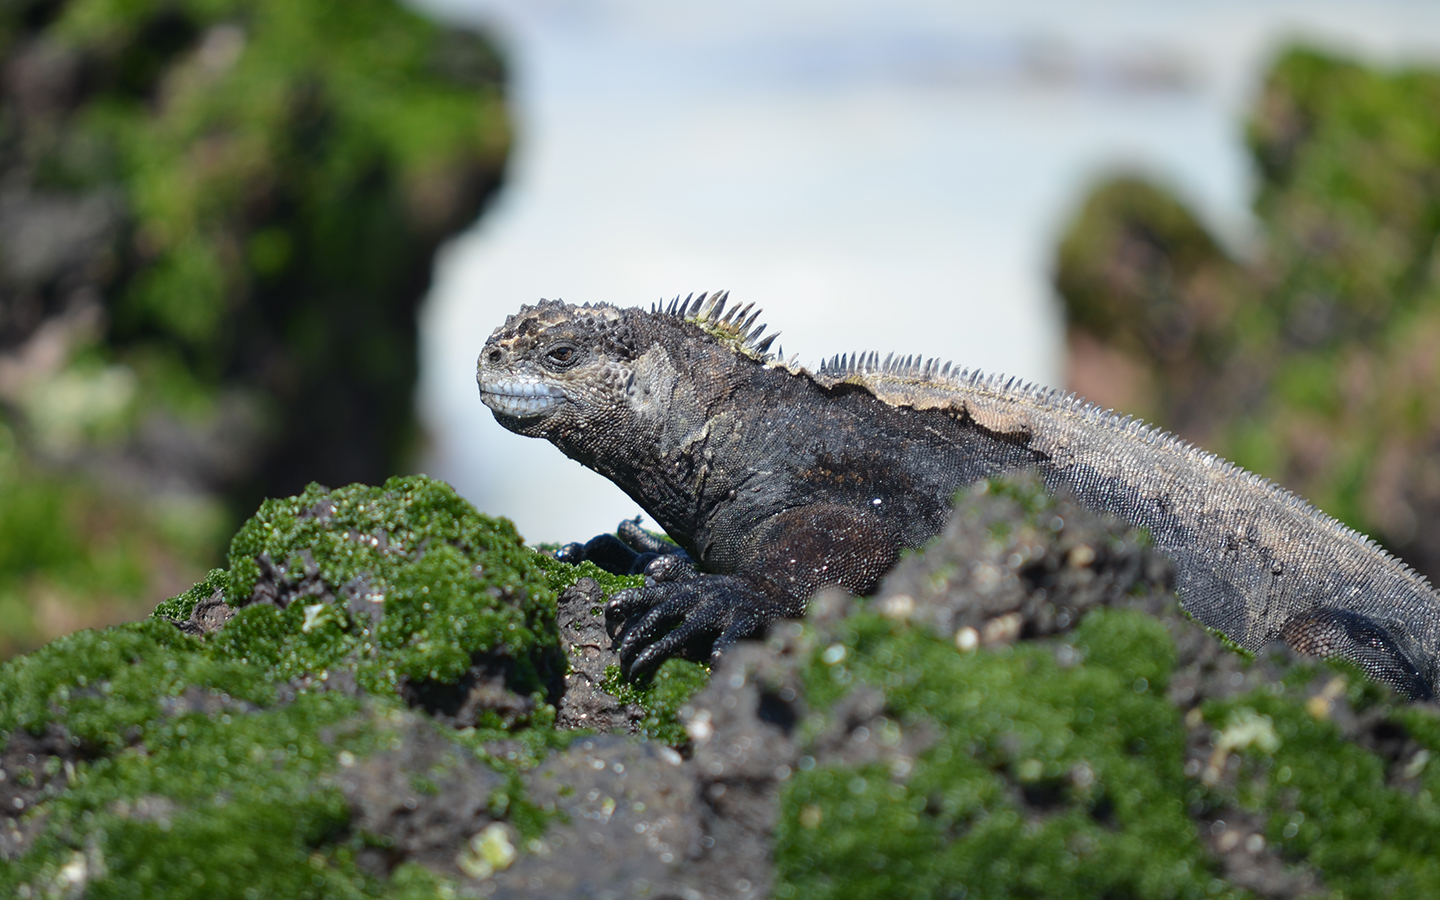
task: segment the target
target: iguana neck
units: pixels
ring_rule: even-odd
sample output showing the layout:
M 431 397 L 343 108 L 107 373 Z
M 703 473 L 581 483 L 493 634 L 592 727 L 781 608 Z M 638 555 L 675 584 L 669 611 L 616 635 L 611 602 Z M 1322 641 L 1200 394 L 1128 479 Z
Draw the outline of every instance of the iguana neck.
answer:
M 716 507 L 730 498 L 738 476 L 722 446 L 736 431 L 736 408 L 755 400 L 746 386 L 765 373 L 762 366 L 719 347 L 703 349 L 705 359 L 696 359 L 695 347 L 683 347 L 661 335 L 636 360 L 627 392 L 629 403 L 603 422 L 585 422 L 551 438 L 554 443 L 569 457 L 609 478 L 647 512 L 666 532 L 685 545 L 687 536 L 702 534 Z

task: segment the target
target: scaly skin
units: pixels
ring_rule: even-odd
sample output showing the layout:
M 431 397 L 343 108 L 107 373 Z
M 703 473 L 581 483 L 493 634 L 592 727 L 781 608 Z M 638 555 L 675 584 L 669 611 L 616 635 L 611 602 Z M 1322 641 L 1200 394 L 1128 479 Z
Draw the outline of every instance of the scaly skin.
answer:
M 1054 392 L 907 359 L 882 362 L 874 354 L 835 358 L 813 373 L 771 357 L 748 308 L 725 310 L 725 296 L 701 297 L 650 311 L 543 301 L 512 316 L 486 341 L 477 370 L 482 399 L 506 429 L 546 440 L 623 488 L 689 555 L 649 557 L 646 587 L 616 594 L 607 607 L 628 676 L 643 675 L 671 655 L 717 652 L 732 641 L 757 634 L 775 618 L 799 616 L 814 591 L 833 584 L 858 594 L 871 593 L 903 549 L 918 547 L 942 529 L 955 490 L 990 476 L 1025 468 L 1038 471 L 1052 490 L 1071 490 L 1084 505 L 1145 528 L 1176 563 L 1178 592 L 1190 613 L 1249 649 L 1279 638 L 1304 652 L 1346 658 L 1411 697 L 1433 697 L 1437 680 L 1440 601 L 1425 580 L 1365 538 L 1265 480 L 1158 431 Z

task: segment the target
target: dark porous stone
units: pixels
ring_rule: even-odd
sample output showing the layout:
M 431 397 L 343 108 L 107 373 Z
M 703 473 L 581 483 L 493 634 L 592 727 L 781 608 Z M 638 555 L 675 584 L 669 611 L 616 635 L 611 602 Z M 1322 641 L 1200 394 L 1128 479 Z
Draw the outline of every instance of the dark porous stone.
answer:
M 570 666 L 565 678 L 565 690 L 557 705 L 556 727 L 566 729 L 585 728 L 604 733 L 636 733 L 646 712 L 637 704 L 623 702 L 602 689 L 607 667 L 619 665 L 619 658 L 605 629 L 603 616 L 599 612 L 606 599 L 597 581 L 589 576 L 580 578 L 558 598 L 557 622 Z
M 687 863 L 701 851 L 702 834 L 690 766 L 673 750 L 651 742 L 637 743 L 618 736 L 603 736 L 581 740 L 528 774 L 526 780 L 530 802 L 564 815 L 511 866 L 479 885 L 483 893 L 499 897 L 706 897 L 690 882 Z
M 361 853 L 360 864 L 376 874 L 387 875 L 401 862 L 414 862 L 455 877 L 463 876 L 461 855 L 472 838 L 495 820 L 490 811 L 493 793 L 504 786 L 503 776 L 441 735 L 430 723 L 412 713 L 400 723 L 388 749 L 364 758 L 343 757 L 335 780 L 353 811 L 352 826 L 385 839 L 385 846 L 369 846 Z

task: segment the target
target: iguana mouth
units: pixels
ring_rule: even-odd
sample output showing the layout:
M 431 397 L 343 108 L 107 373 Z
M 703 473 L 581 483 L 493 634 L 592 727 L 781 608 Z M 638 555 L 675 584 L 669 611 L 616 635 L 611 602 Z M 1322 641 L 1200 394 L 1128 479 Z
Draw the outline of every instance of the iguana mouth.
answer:
M 565 399 L 563 392 L 540 382 L 517 379 L 506 379 L 494 381 L 484 381 L 479 384 L 482 402 L 495 412 L 518 418 L 533 417 L 547 413 L 558 407 Z

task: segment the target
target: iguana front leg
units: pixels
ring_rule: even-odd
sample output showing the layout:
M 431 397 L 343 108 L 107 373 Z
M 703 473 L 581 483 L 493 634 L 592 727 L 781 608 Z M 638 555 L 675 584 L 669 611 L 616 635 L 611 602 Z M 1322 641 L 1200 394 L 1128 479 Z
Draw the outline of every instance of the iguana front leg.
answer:
M 601 534 L 583 544 L 576 542 L 567 544 L 555 553 L 555 559 L 572 565 L 588 560 L 611 574 L 625 575 L 643 574 L 650 563 L 659 557 L 670 555 L 678 556 L 689 563 L 689 557 L 682 548 L 662 538 L 655 537 L 640 527 L 638 515 L 635 519 L 621 521 L 615 534 Z
M 616 593 L 606 606 L 607 627 L 618 644 L 623 674 L 631 678 L 643 676 L 672 655 L 715 655 L 735 641 L 760 634 L 771 620 L 802 616 L 809 597 L 822 587 L 836 585 L 857 594 L 869 594 L 897 559 L 899 549 L 889 528 L 872 512 L 834 504 L 812 504 L 778 513 L 760 528 L 734 572 L 705 574 L 674 556 L 658 556 L 646 569 L 647 585 Z

